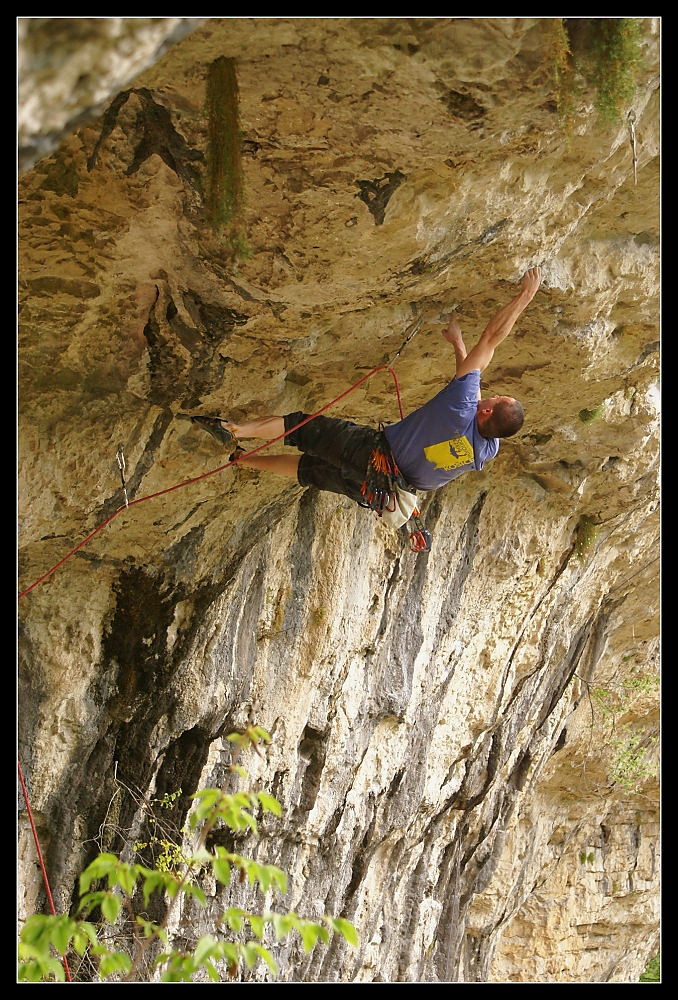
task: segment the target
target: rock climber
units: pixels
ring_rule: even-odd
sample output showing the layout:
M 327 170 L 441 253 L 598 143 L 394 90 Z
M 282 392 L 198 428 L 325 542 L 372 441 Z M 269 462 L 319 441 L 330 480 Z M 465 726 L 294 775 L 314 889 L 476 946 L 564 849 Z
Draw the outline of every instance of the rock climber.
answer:
M 365 507 L 373 494 L 367 490 L 376 450 L 386 452 L 407 487 L 424 491 L 435 490 L 469 470 L 481 471 L 485 462 L 497 456 L 500 438 L 512 436 L 523 427 L 523 407 L 514 397 L 495 395 L 483 400 L 480 393 L 480 375 L 492 359 L 496 347 L 509 335 L 516 321 L 534 297 L 542 280 L 540 267 L 533 267 L 523 275 L 521 291 L 490 320 L 474 348 L 467 353 L 457 316 L 453 311 L 443 335 L 455 350 L 456 376 L 432 399 L 397 423 L 387 425 L 383 432 L 342 419 L 319 415 L 284 439 L 287 445 L 300 449 L 302 455 L 274 455 L 245 457 L 237 442 L 253 438 L 267 440 L 278 437 L 304 420 L 308 415 L 300 411 L 280 416 L 259 417 L 240 423 L 217 417 L 191 416 L 191 420 L 211 433 L 221 443 L 233 451 L 235 460 L 244 467 L 296 478 L 299 484 L 345 495 Z

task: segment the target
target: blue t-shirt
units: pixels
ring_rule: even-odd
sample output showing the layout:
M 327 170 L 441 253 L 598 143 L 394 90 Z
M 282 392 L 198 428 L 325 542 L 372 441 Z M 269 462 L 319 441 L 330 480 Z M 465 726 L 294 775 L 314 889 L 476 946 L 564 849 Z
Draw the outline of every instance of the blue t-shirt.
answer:
M 455 378 L 431 400 L 399 422 L 386 427 L 385 432 L 397 464 L 408 483 L 415 488 L 425 490 L 436 489 L 469 470 L 481 471 L 485 461 L 495 457 L 499 448 L 499 439 L 482 437 L 478 431 L 476 418 L 481 371 L 475 370 L 460 378 Z

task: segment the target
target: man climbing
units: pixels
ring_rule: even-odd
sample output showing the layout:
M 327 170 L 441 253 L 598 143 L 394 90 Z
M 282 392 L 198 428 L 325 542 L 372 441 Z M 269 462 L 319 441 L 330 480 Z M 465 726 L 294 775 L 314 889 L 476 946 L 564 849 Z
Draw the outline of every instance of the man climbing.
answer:
M 397 423 L 384 428 L 385 441 L 378 431 L 342 419 L 317 416 L 285 438 L 286 444 L 300 449 L 302 455 L 275 455 L 240 458 L 236 449 L 235 458 L 245 468 L 272 472 L 297 479 L 299 484 L 345 495 L 364 506 L 375 506 L 367 501 L 370 472 L 379 451 L 389 453 L 407 486 L 424 491 L 436 489 L 469 470 L 481 471 L 485 462 L 497 455 L 500 438 L 514 435 L 523 426 L 523 406 L 511 396 L 495 396 L 482 400 L 480 392 L 480 374 L 490 362 L 497 346 L 509 335 L 515 323 L 539 289 L 542 270 L 535 266 L 524 274 L 521 291 L 490 320 L 475 347 L 467 354 L 457 317 L 453 312 L 443 336 L 455 348 L 456 377 L 430 401 Z M 191 418 L 226 446 L 236 446 L 239 439 L 273 439 L 294 427 L 309 416 L 300 411 L 281 416 L 260 417 L 240 424 L 219 418 L 196 416 Z

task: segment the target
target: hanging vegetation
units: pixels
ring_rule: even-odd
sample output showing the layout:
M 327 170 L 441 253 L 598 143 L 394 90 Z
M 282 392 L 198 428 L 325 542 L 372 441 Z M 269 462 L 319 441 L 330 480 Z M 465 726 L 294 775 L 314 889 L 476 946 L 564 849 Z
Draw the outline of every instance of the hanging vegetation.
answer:
M 571 52 L 569 36 L 562 18 L 544 19 L 543 28 L 546 36 L 549 64 L 558 112 L 564 132 L 569 135 L 572 131 L 576 101 L 579 91 L 576 81 L 576 74 Z
M 641 40 L 641 24 L 637 18 L 602 18 L 593 20 L 591 25 L 592 41 L 592 68 L 588 75 L 597 91 L 596 106 L 604 122 L 614 123 L 622 117 L 624 108 L 632 99 L 636 89 L 634 76 L 642 61 Z
M 572 131 L 577 103 L 583 96 L 586 83 L 596 90 L 595 106 L 598 110 L 601 124 L 613 124 L 622 118 L 625 106 L 629 105 L 636 91 L 635 74 L 642 62 L 642 26 L 638 18 L 595 18 L 577 19 L 573 25 L 570 19 L 550 18 L 543 21 L 549 64 L 557 107 L 563 129 L 569 135 Z M 576 31 L 576 44 L 573 35 Z
M 239 95 L 235 59 L 220 57 L 210 64 L 207 76 L 205 109 L 208 121 L 206 209 L 208 220 L 214 232 L 218 234 L 234 259 L 251 256 L 251 250 L 244 234 L 244 181 L 241 150 Z

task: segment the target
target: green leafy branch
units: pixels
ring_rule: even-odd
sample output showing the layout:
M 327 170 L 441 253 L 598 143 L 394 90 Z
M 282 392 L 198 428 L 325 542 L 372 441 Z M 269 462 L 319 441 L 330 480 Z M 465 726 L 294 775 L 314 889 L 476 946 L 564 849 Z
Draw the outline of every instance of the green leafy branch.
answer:
M 635 727 L 627 723 L 618 729 L 618 719 L 630 711 L 635 699 L 641 695 L 655 691 L 661 682 L 654 673 L 635 673 L 635 667 L 631 667 L 631 673 L 618 682 L 607 687 L 594 687 L 583 677 L 576 673 L 573 675 L 585 684 L 591 713 L 589 746 L 583 762 L 583 775 L 586 776 L 586 761 L 590 753 L 593 731 L 596 726 L 596 711 L 607 729 L 608 745 L 613 750 L 613 759 L 607 774 L 608 785 L 617 785 L 631 792 L 640 792 L 643 780 L 657 775 L 659 768 L 646 757 L 648 749 L 659 741 L 654 737 L 645 735 L 645 727 Z M 624 663 L 632 659 L 630 654 L 622 657 Z
M 569 36 L 562 18 L 545 18 L 541 24 L 546 40 L 547 56 L 560 123 L 565 133 L 569 136 L 573 127 L 576 104 L 580 92 L 570 46 Z
M 615 757 L 609 772 L 609 780 L 633 793 L 640 791 L 642 786 L 642 782 L 657 775 L 658 771 L 657 766 L 647 759 L 647 751 L 650 745 L 658 743 L 657 737 L 645 737 L 645 728 L 634 729 L 631 725 L 624 725 L 622 734 L 613 743 Z
M 633 793 L 640 791 L 643 781 L 657 775 L 658 767 L 647 759 L 647 750 L 658 741 L 655 737 L 645 737 L 645 727 L 634 727 L 627 723 L 617 730 L 617 718 L 629 710 L 630 702 L 642 693 L 649 692 L 656 689 L 660 679 L 652 675 L 637 675 L 632 677 L 626 677 L 616 689 L 599 687 L 590 689 L 590 696 L 595 703 L 605 723 L 610 726 L 610 743 L 614 756 L 608 772 L 608 781 Z
M 225 960 L 230 975 L 235 976 L 241 959 L 250 970 L 259 957 L 264 960 L 273 974 L 277 975 L 277 965 L 270 952 L 263 942 L 266 926 L 272 926 L 277 943 L 294 930 L 299 933 L 305 953 L 309 953 L 320 939 L 326 945 L 330 940 L 329 929 L 341 934 L 352 946 L 357 946 L 358 940 L 356 930 L 349 921 L 324 916 L 322 923 L 301 919 L 294 911 L 284 914 L 269 912 L 259 915 L 253 915 L 233 906 L 219 918 L 235 932 L 240 932 L 247 921 L 258 940 L 243 943 L 217 939 L 212 935 L 205 935 L 200 938 L 194 950 L 187 952 L 172 951 L 159 956 L 155 963 L 167 963 L 167 968 L 163 975 L 163 982 L 191 981 L 195 972 L 204 967 L 211 979 L 216 982 L 220 979 L 214 961 Z
M 254 914 L 233 906 L 215 920 L 217 935 L 202 935 L 190 950 L 175 948 L 169 940 L 168 925 L 178 899 L 195 900 L 200 907 L 206 907 L 205 893 L 192 879 L 199 870 L 210 869 L 220 884 L 229 886 L 234 873 L 264 894 L 271 890 L 287 893 L 287 874 L 275 866 L 263 864 L 219 846 L 211 853 L 205 846 L 210 831 L 219 823 L 236 832 L 259 832 L 255 813 L 262 811 L 281 816 L 280 802 L 264 791 L 226 793 L 225 787 L 202 789 L 191 797 L 196 801 L 189 822 L 191 832 L 200 828 L 197 843 L 191 855 L 181 858 L 184 870 L 156 863 L 156 868 L 124 862 L 112 853 L 100 853 L 80 876 L 78 919 L 68 916 L 31 915 L 21 930 L 19 946 L 19 981 L 64 980 L 63 957 L 71 948 L 81 957 L 88 953 L 97 963 L 101 980 L 115 974 L 124 981 L 136 980 L 144 956 L 156 941 L 166 949 L 155 958 L 151 968 L 160 968 L 163 982 L 188 982 L 202 969 L 214 982 L 220 979 L 216 962 L 225 961 L 229 974 L 235 977 L 242 962 L 250 969 L 261 958 L 275 976 L 278 967 L 263 939 L 269 926 L 276 942 L 296 931 L 307 954 L 319 941 L 328 945 L 331 933 L 340 933 L 352 947 L 359 943 L 355 929 L 349 921 L 325 915 L 320 922 L 306 920 L 294 912 Z M 109 949 L 104 942 L 107 926 L 114 928 L 124 905 L 134 931 L 133 955 L 124 949 Z M 154 893 L 170 900 L 161 924 L 134 913 L 133 900 L 140 890 L 146 908 Z M 271 738 L 261 727 L 250 726 L 241 734 L 232 734 L 227 738 L 242 750 L 250 746 L 260 755 L 259 743 Z M 225 935 L 244 932 L 246 923 L 254 939 L 235 942 Z M 96 909 L 103 915 L 99 926 L 85 919 Z M 246 779 L 247 771 L 234 762 L 229 771 Z M 167 799 L 172 805 L 179 792 Z

